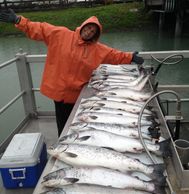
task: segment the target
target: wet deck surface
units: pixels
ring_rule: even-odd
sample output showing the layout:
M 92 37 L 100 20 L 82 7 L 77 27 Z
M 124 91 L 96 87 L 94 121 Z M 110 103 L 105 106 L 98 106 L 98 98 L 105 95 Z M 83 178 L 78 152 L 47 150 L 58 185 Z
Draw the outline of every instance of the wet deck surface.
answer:
M 49 146 L 53 144 L 57 141 L 58 138 L 57 133 L 57 129 L 56 125 L 55 118 L 41 118 L 39 119 L 31 120 L 28 124 L 24 129 L 23 132 L 31 133 L 34 132 L 39 132 L 43 134 L 45 138 L 45 142 L 47 146 Z M 34 188 L 16 189 L 5 189 L 3 186 L 1 176 L 0 177 L 0 194 L 32 194 L 34 190 Z

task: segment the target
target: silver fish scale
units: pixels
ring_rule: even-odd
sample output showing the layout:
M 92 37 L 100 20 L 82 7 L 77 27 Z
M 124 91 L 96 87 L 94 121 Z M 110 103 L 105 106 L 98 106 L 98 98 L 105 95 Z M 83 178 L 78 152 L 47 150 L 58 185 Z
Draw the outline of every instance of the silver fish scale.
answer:
M 92 101 L 88 100 L 90 101 L 86 101 L 80 104 L 81 107 L 85 108 L 92 107 L 90 106 L 95 107 L 93 106 L 99 107 L 103 107 L 119 109 L 127 111 L 133 113 L 140 113 L 141 107 L 136 105 L 124 103 L 123 102 L 109 101 L 104 100 Z M 145 113 L 150 115 L 151 114 L 153 113 L 149 110 L 145 109 L 144 112 Z
M 88 168 L 86 167 L 75 167 L 71 168 L 67 168 L 61 169 L 65 172 L 66 176 L 61 178 L 76 178 L 78 179 L 77 183 L 82 184 L 90 184 L 106 186 L 111 186 L 115 188 L 134 188 L 143 190 L 148 191 L 154 191 L 154 184 L 152 183 L 145 182 L 139 179 L 118 171 L 112 170 L 107 168 L 95 167 Z M 51 182 L 49 186 L 53 186 L 53 184 L 57 185 L 56 181 L 56 177 L 53 182 Z M 60 182 L 60 184 L 62 183 L 63 185 L 66 184 L 66 179 L 65 182 Z M 67 184 L 71 184 L 72 183 L 68 180 Z M 47 180 L 46 185 L 48 185 L 48 181 Z
M 66 185 L 61 188 L 58 189 L 58 191 L 55 189 L 51 189 L 51 190 L 46 192 L 46 194 L 58 194 L 59 191 L 59 194 L 63 194 L 64 191 L 65 193 L 66 194 L 151 194 L 148 192 L 132 189 L 120 189 L 111 187 L 107 187 L 95 185 L 88 185 L 74 184 L 72 185 Z
M 117 134 L 101 130 L 88 129 L 83 131 L 74 132 L 66 136 L 65 135 L 63 139 L 60 139 L 60 143 L 65 143 L 63 144 L 71 143 L 87 145 L 95 146 L 100 147 L 107 147 L 114 150 L 121 152 L 136 152 L 137 147 L 139 150 L 139 151 L 143 150 L 143 148 L 139 139 L 134 138 L 130 138 Z M 152 142 L 146 140 L 146 144 L 149 148 L 149 146 L 152 146 L 154 150 L 155 150 L 160 147 L 155 146 L 157 145 L 147 145 Z M 86 139 L 81 139 L 84 137 L 89 137 Z
M 63 153 L 61 154 L 60 152 L 60 158 L 65 162 L 71 162 L 68 164 L 75 165 L 97 166 L 101 166 L 110 168 L 118 170 L 125 172 L 129 170 L 139 170 L 139 168 L 141 172 L 148 173 L 152 173 L 153 169 L 153 168 L 146 165 L 137 160 L 130 158 L 127 156 L 121 153 L 111 150 L 104 148 L 92 146 L 75 144 L 68 144 L 68 148 L 67 148 L 65 153 L 67 152 L 76 154 L 77 156 L 76 158 L 72 158 L 68 156 Z
M 118 131 L 121 130 L 128 130 L 131 128 L 127 126 L 126 125 L 118 124 L 101 123 L 91 122 L 75 122 L 77 123 L 72 123 L 69 128 L 69 129 L 76 130 L 82 128 L 80 129 L 89 128 L 97 129 L 101 130 L 99 129 L 106 131 L 106 130 L 111 131 L 111 129 L 118 130 Z M 149 133 L 148 128 L 148 126 L 142 126 L 141 130 L 145 133 Z M 137 128 L 133 128 L 131 129 L 136 129 L 134 130 L 138 131 Z

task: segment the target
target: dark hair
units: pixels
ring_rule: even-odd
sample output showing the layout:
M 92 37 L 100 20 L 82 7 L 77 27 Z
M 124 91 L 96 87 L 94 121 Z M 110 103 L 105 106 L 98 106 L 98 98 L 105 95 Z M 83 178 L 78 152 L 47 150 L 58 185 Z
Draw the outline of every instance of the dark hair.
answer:
M 92 39 L 95 41 L 97 41 L 100 36 L 100 28 L 96 23 L 92 23 L 94 24 L 98 27 L 96 28 L 97 30 L 95 34 Z

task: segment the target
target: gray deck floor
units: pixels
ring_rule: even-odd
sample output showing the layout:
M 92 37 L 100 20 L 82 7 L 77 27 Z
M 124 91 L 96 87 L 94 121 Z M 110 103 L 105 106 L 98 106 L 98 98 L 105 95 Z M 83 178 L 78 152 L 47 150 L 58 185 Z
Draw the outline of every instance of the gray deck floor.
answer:
M 27 124 L 23 130 L 23 132 L 28 132 L 30 133 L 35 132 L 39 132 L 43 134 L 45 138 L 45 142 L 47 146 L 47 147 L 53 144 L 58 140 L 56 123 L 55 120 L 55 118 L 51 118 L 47 117 L 49 118 L 43 118 L 32 120 Z M 0 194 L 32 194 L 34 190 L 33 188 L 15 189 L 7 189 L 3 187 L 3 185 L 2 180 L 0 175 Z

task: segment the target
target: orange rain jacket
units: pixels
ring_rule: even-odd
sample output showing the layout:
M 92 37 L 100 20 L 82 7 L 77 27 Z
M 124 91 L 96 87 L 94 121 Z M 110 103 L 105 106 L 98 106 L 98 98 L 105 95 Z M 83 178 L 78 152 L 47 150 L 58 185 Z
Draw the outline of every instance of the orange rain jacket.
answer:
M 88 23 L 96 23 L 102 32 L 102 28 L 97 18 L 93 16 L 88 19 L 79 27 L 74 31 L 72 31 L 65 27 L 50 25 L 52 24 L 37 22 L 33 22 L 28 19 L 21 16 L 21 23 L 14 25 L 19 29 L 25 33 L 31 39 L 40 41 L 44 41 L 48 48 L 47 52 L 47 56 L 44 69 L 40 90 L 42 94 L 56 101 L 63 101 L 66 103 L 74 103 L 79 95 L 82 88 L 84 84 L 88 82 L 91 76 L 93 70 L 97 68 L 101 64 L 127 64 L 131 63 L 132 57 L 132 53 L 119 51 L 115 49 L 109 47 L 97 41 L 86 42 L 81 39 L 80 35 L 80 31 L 82 27 Z

